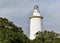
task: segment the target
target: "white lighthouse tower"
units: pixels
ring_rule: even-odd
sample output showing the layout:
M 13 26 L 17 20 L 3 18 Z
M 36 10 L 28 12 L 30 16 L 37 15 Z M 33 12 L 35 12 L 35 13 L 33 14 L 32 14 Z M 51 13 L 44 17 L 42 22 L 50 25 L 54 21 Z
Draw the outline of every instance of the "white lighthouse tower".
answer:
M 30 32 L 29 39 L 33 40 L 34 38 L 35 40 L 36 35 L 35 34 L 39 31 L 43 31 L 41 30 L 42 28 L 42 20 L 43 18 L 40 13 L 38 5 L 35 5 L 34 7 L 33 16 L 30 17 Z

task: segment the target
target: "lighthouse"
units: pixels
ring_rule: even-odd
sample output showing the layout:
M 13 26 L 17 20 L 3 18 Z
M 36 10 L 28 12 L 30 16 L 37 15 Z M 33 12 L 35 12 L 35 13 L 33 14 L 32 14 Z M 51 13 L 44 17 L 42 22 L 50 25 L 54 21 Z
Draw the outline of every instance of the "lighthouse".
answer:
M 31 15 L 29 19 L 30 19 L 30 32 L 29 39 L 32 40 L 36 38 L 36 34 L 38 31 L 42 31 L 42 20 L 43 18 L 40 13 L 38 5 L 35 5 L 34 8 L 32 17 Z

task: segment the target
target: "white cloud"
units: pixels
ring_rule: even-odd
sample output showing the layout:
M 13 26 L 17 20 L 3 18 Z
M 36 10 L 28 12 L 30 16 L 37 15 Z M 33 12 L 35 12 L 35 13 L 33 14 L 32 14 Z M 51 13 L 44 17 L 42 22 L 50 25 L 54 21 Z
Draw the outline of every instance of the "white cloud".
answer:
M 16 11 L 16 9 L 10 8 L 3 8 L 1 9 L 0 10 L 0 16 L 2 14 L 3 15 L 9 13 Z

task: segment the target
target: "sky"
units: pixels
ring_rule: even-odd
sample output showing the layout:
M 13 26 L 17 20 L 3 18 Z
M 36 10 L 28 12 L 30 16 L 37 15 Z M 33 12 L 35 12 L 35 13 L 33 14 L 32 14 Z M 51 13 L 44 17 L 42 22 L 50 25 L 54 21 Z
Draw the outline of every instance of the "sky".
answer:
M 0 0 L 0 17 L 1 17 L 9 19 L 9 20 L 15 22 L 13 23 L 20 27 L 22 27 L 23 30 L 25 34 L 29 35 L 29 17 L 32 16 L 33 10 L 35 5 L 38 5 L 39 7 L 40 12 L 43 17 L 42 26 L 42 30 L 45 30 L 52 31 L 52 30 L 58 33 L 60 33 L 60 0 Z

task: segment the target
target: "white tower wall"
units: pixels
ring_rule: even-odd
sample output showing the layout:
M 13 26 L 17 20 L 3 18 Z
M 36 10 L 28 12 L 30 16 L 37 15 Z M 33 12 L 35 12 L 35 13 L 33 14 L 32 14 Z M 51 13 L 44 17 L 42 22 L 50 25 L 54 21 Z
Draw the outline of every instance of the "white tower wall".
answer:
M 36 38 L 36 34 L 39 30 L 40 32 L 42 28 L 42 18 L 43 18 L 40 13 L 39 10 L 38 6 L 37 5 L 34 7 L 33 16 L 30 17 L 30 34 L 29 39 L 33 40 L 34 39 Z
M 35 35 L 39 30 L 40 32 L 42 27 L 41 24 L 41 19 L 39 18 L 34 18 L 30 19 L 30 38 L 31 40 L 35 39 Z

